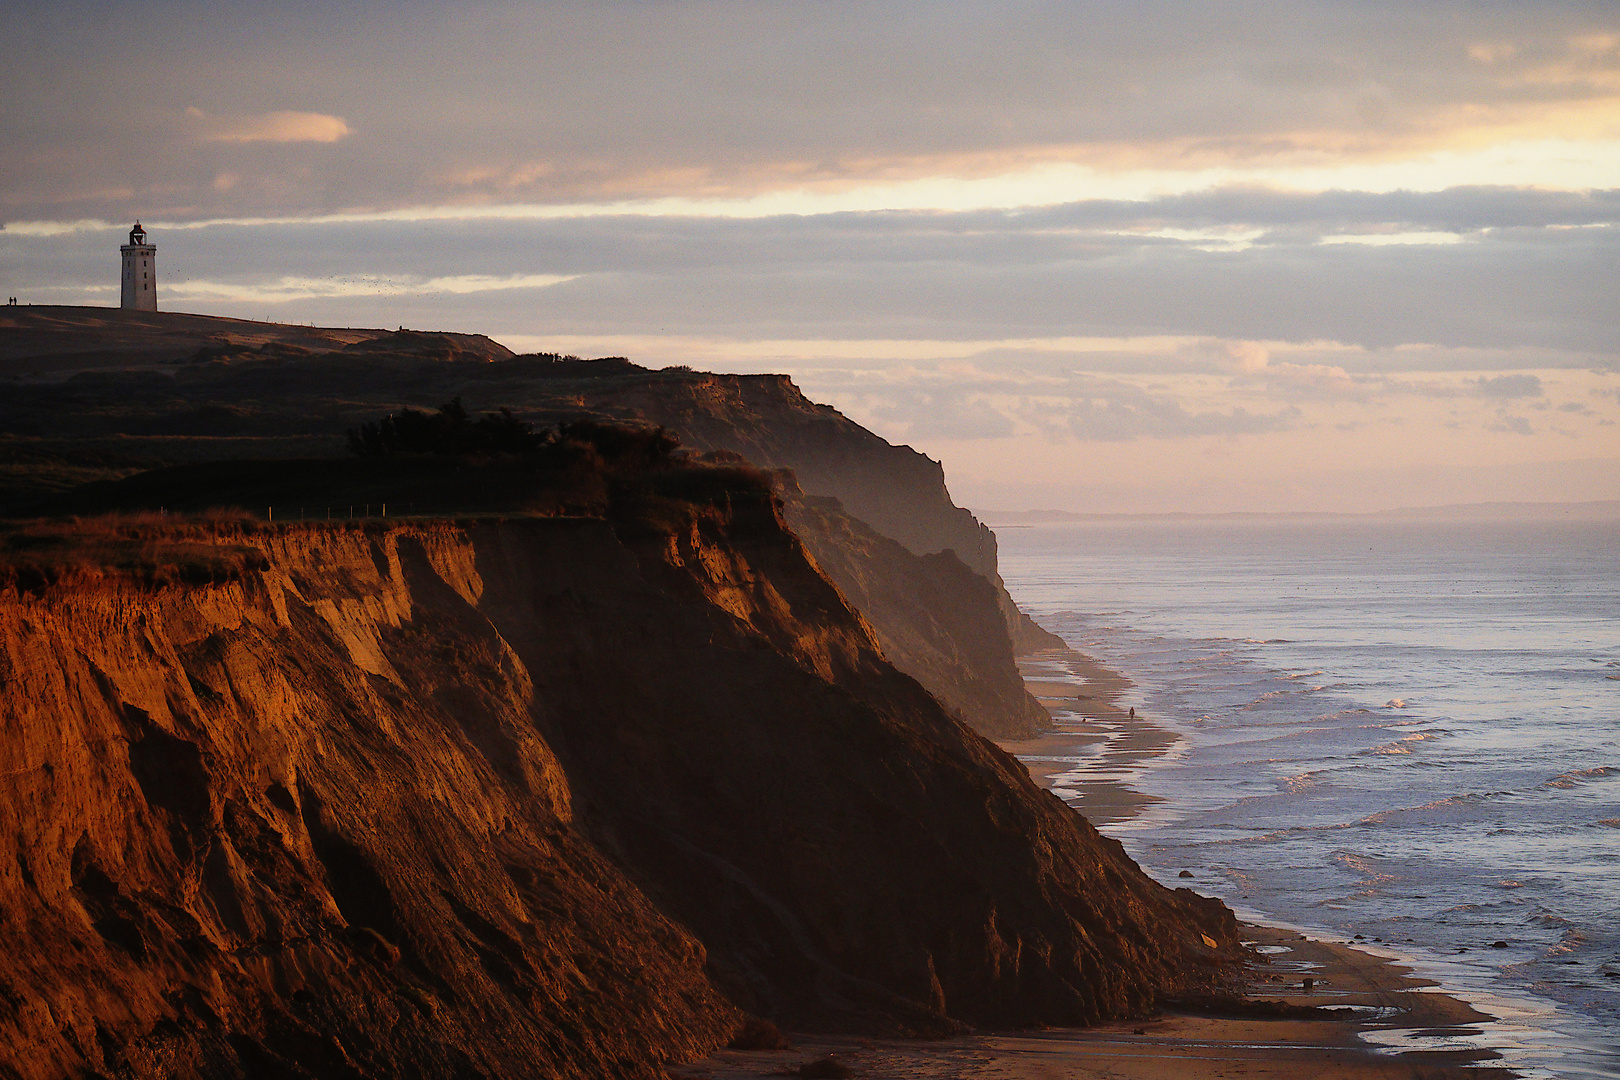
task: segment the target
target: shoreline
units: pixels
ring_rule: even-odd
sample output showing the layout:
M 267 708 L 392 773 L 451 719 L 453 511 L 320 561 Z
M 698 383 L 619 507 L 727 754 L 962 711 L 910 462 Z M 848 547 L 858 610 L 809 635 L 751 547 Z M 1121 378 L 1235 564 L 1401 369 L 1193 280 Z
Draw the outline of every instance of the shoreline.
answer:
M 1476 1025 L 1491 1019 L 1460 999 L 1432 991 L 1433 984 L 1410 976 L 1396 964 L 1345 946 L 1309 940 L 1289 930 L 1245 924 L 1247 939 L 1266 952 L 1267 960 L 1255 968 L 1255 996 L 1295 1005 L 1354 1010 L 1353 1018 L 1342 1013 L 1303 1018 L 1210 1015 L 1170 1009 L 1146 1019 L 1116 1021 L 1089 1028 L 988 1032 L 934 1041 L 793 1034 L 790 1048 L 773 1051 L 720 1050 L 702 1061 L 668 1067 L 669 1076 L 685 1080 L 750 1080 L 799 1075 L 804 1065 L 831 1056 L 851 1070 L 844 1075 L 885 1080 L 1037 1080 L 1105 1077 L 1111 1080 L 1195 1080 L 1234 1077 L 1286 1080 L 1307 1076 L 1338 1080 L 1369 1080 L 1402 1077 L 1426 1080 L 1504 1080 L 1517 1074 L 1497 1064 L 1496 1052 L 1452 1045 L 1480 1032 Z M 1401 1052 L 1378 1048 L 1364 1036 L 1412 1031 L 1431 1047 Z M 1307 995 L 1298 986 L 1302 972 L 1310 972 L 1318 985 Z M 1278 992 L 1284 983 L 1294 983 L 1291 992 Z
M 803 1065 L 830 1056 L 850 1068 L 845 1075 L 893 1080 L 1040 1080 L 1102 1076 L 1118 1080 L 1198 1080 L 1233 1077 L 1297 1080 L 1302 1075 L 1340 1080 L 1398 1077 L 1451 1080 L 1515 1077 L 1497 1051 L 1471 1044 L 1494 1019 L 1401 962 L 1335 942 L 1310 938 L 1291 928 L 1240 920 L 1245 938 L 1263 957 L 1252 969 L 1246 998 L 1345 1011 L 1302 1017 L 1212 1015 L 1169 1007 L 1151 1018 L 1112 1022 L 1089 1028 L 980 1033 L 937 1041 L 794 1034 L 792 1048 L 774 1051 L 720 1050 L 700 1061 L 668 1067 L 669 1076 L 689 1080 L 748 1080 L 797 1075 Z M 1053 731 L 997 744 L 1024 764 L 1038 785 L 1053 791 L 1100 826 L 1139 818 L 1164 801 L 1131 786 L 1137 773 L 1173 751 L 1181 736 L 1131 708 L 1129 677 L 1073 649 L 1052 649 L 1017 658 L 1026 685 L 1053 716 Z
M 1045 650 L 1016 658 L 1027 688 L 1052 716 L 1052 730 L 1027 739 L 998 741 L 996 745 L 1023 763 L 1039 786 L 1052 790 L 1099 827 L 1134 819 L 1165 800 L 1131 786 L 1136 774 L 1173 750 L 1181 736 L 1143 715 L 1135 715 L 1135 706 L 1127 697 L 1135 685 L 1127 676 L 1071 648 Z
M 1415 974 L 1415 964 L 1328 940 L 1311 938 L 1292 928 L 1239 919 L 1246 938 L 1274 960 L 1255 966 L 1247 997 L 1271 998 L 1298 1005 L 1327 1005 L 1336 997 L 1344 1004 L 1383 1011 L 1341 1025 L 1354 1030 L 1353 1050 L 1384 1064 L 1400 1059 L 1451 1076 L 1450 1069 L 1467 1069 L 1466 1075 L 1517 1075 L 1503 1068 L 1481 1069 L 1479 1062 L 1503 1059 L 1498 1051 L 1455 1044 L 1485 1033 L 1476 1026 L 1497 1020 L 1434 981 Z M 1038 786 L 1052 790 L 1099 826 L 1127 822 L 1149 813 L 1164 798 L 1135 789 L 1130 780 L 1173 750 L 1182 737 L 1129 705 L 1134 683 L 1127 675 L 1077 650 L 1066 648 L 1041 651 L 1016 658 L 1028 688 L 1053 716 L 1053 731 L 1028 739 L 997 743 L 1026 765 Z M 1298 1039 L 1334 1041 L 1315 1021 L 1278 1021 Z M 1316 983 L 1309 995 L 1301 985 L 1307 971 Z

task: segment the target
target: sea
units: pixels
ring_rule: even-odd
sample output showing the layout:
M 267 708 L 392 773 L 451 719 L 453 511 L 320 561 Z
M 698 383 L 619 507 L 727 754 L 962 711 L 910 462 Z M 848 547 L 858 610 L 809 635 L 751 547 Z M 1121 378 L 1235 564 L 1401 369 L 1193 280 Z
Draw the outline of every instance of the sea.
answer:
M 1018 605 L 1074 647 L 1130 677 L 1135 686 L 1121 702 L 1178 736 L 1167 753 L 1140 764 L 1127 782 L 1160 801 L 1138 817 L 1104 826 L 1156 878 L 1216 895 L 1244 916 L 1395 957 L 1497 1018 L 1471 1034 L 1390 1034 L 1392 1048 L 1484 1048 L 1503 1054 L 1503 1064 L 1531 1077 L 1620 1077 L 1620 522 L 1548 516 L 1543 517 L 1301 516 L 1134 517 L 1023 525 L 996 521 L 1001 572 Z

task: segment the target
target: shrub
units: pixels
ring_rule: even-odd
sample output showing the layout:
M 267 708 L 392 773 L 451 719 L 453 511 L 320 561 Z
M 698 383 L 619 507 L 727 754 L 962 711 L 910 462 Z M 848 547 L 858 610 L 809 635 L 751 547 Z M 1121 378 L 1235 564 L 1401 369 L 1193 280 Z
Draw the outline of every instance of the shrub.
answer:
M 615 468 L 645 469 L 669 464 L 681 443 L 663 427 L 606 422 L 587 417 L 565 422 L 558 427 L 556 437 L 559 443 L 592 449 L 606 465 Z
M 474 454 L 527 454 L 537 451 L 552 439 L 549 432 L 536 433 L 531 424 L 518 418 L 506 407 L 473 421 L 459 397 L 440 406 L 438 411 L 431 414 L 408 408 L 377 421 L 364 423 L 347 431 L 351 451 L 362 456 L 409 454 L 469 455 Z
M 785 1036 L 771 1021 L 750 1017 L 740 1027 L 728 1045 L 732 1049 L 748 1051 L 764 1051 L 786 1049 L 791 1045 Z

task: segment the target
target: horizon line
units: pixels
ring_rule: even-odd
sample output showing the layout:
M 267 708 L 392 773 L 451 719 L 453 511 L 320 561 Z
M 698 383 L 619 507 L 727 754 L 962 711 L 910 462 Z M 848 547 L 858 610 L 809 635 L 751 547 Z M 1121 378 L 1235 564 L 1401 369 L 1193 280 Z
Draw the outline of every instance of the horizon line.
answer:
M 1498 501 L 1410 506 L 1368 511 L 1157 511 L 1079 512 L 1051 509 L 1009 510 L 984 510 L 969 507 L 974 515 L 987 524 L 997 519 L 1015 524 L 1088 522 L 1109 520 L 1243 518 L 1367 518 L 1401 516 L 1485 514 L 1490 512 L 1539 511 L 1543 513 L 1568 513 L 1579 508 L 1600 520 L 1609 517 L 1620 519 L 1620 499 L 1571 501 Z

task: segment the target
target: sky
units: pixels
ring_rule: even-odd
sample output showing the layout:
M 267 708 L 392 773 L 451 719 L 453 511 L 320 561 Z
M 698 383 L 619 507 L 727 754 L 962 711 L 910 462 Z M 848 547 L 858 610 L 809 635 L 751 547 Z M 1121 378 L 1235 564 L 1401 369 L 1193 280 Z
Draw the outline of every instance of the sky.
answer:
M 25 303 L 117 305 L 118 245 L 137 216 L 158 248 L 159 304 L 169 310 L 340 326 L 404 326 L 485 333 L 518 350 L 626 356 L 644 365 L 790 374 L 809 396 L 942 461 L 956 501 L 977 509 L 1106 512 L 1353 511 L 1488 501 L 1620 499 L 1620 4 L 1438 0 L 992 3 L 692 2 L 285 4 L 18 1 L 0 42 L 0 291 Z

